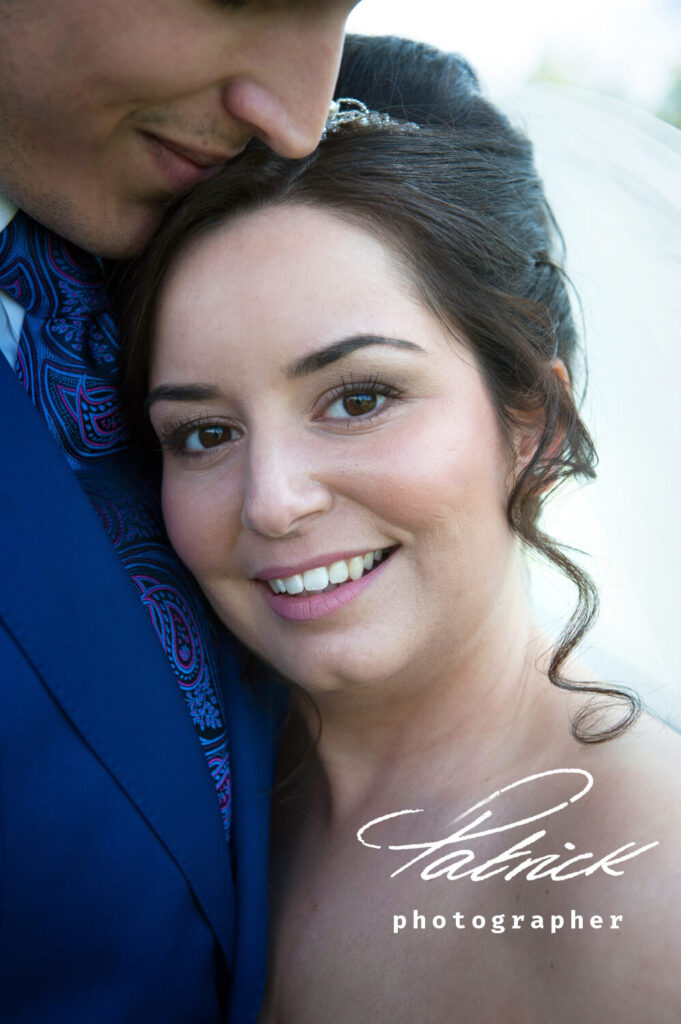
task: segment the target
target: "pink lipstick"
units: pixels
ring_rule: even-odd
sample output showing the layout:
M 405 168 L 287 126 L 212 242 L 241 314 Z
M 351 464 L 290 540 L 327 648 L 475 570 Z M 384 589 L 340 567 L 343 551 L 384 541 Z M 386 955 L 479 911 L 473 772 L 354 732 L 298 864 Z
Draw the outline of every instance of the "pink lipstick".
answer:
M 306 593 L 298 595 L 274 594 L 267 583 L 257 582 L 269 606 L 281 617 L 289 621 L 300 622 L 313 621 L 330 615 L 351 602 L 379 577 L 391 560 L 390 555 L 357 580 L 350 580 L 336 586 L 333 590 L 317 593 Z

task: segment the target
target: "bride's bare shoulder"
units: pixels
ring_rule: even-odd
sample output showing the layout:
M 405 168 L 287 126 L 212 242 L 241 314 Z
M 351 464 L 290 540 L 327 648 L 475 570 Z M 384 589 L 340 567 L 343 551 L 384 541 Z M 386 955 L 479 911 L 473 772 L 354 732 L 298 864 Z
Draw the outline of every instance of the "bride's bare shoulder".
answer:
M 605 810 L 603 800 L 617 812 L 627 809 L 630 820 L 648 820 L 652 816 L 672 828 L 681 829 L 681 735 L 647 713 L 643 713 L 633 726 L 617 737 L 604 743 L 576 745 L 582 765 L 593 772 L 600 798 L 593 801 L 601 816 Z
M 650 864 L 650 875 L 661 879 L 663 874 L 678 873 L 676 852 L 681 842 L 681 735 L 645 712 L 635 723 L 621 735 L 606 742 L 586 744 L 571 739 L 558 754 L 566 766 L 577 767 L 590 773 L 594 781 L 588 799 L 582 801 L 578 813 L 583 836 L 601 845 L 611 842 L 658 842 L 659 846 L 645 861 Z
M 661 1022 L 681 1020 L 681 979 L 678 974 L 676 953 L 681 916 L 681 865 L 678 852 L 681 847 L 681 736 L 645 714 L 638 722 L 621 736 L 606 743 L 580 747 L 574 762 L 593 777 L 593 786 L 578 813 L 575 806 L 571 824 L 576 828 L 580 847 L 594 852 L 599 858 L 606 854 L 605 867 L 570 883 L 560 897 L 567 904 L 578 900 L 608 921 L 618 918 L 617 927 L 606 935 L 600 930 L 580 931 L 579 942 L 567 942 L 563 952 L 573 963 L 575 975 L 590 977 L 589 959 L 612 953 L 604 963 L 594 999 L 622 1007 L 621 1021 L 653 1019 Z

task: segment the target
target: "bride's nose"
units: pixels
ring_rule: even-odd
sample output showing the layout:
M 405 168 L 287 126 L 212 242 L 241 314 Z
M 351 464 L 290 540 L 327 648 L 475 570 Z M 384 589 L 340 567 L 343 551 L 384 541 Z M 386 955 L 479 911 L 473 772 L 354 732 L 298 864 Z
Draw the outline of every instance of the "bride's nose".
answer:
M 245 477 L 241 521 L 243 527 L 270 538 L 282 538 L 294 532 L 308 518 L 328 511 L 332 502 L 332 494 L 328 486 L 320 481 L 320 473 L 316 472 L 309 448 L 294 441 L 280 437 L 274 440 L 270 438 L 252 439 L 249 448 Z

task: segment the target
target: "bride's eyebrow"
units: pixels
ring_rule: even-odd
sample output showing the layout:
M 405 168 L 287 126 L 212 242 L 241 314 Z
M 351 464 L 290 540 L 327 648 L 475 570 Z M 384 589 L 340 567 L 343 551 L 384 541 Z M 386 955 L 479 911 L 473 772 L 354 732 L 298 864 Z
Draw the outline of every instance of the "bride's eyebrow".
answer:
M 219 392 L 217 388 L 209 384 L 171 385 L 160 385 L 150 391 L 143 404 L 144 411 L 148 412 L 150 406 L 156 401 L 163 400 L 185 402 L 190 402 L 213 399 L 219 397 Z
M 304 376 L 319 370 L 359 349 L 374 345 L 384 345 L 421 352 L 425 354 L 425 350 L 419 345 L 413 342 L 401 339 L 374 335 L 357 335 L 342 339 L 292 362 L 283 371 L 288 378 L 296 378 Z

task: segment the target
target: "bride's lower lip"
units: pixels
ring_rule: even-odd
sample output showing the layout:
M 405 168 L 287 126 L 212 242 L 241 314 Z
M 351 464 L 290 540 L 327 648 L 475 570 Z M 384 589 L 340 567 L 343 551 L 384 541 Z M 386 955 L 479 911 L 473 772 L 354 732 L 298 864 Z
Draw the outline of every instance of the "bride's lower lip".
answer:
M 323 618 L 348 604 L 378 578 L 391 560 L 391 554 L 356 581 L 349 580 L 326 593 L 292 595 L 274 594 L 267 583 L 257 582 L 271 608 L 281 617 L 290 621 L 302 622 Z

